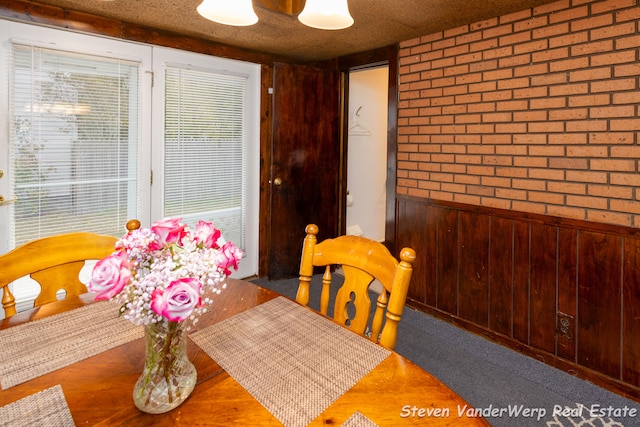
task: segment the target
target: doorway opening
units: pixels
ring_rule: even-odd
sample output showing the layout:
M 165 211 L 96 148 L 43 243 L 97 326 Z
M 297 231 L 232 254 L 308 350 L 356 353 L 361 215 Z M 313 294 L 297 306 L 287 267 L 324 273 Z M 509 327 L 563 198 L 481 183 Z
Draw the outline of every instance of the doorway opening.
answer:
M 381 242 L 385 242 L 386 207 L 387 199 L 386 189 L 387 175 L 388 92 L 389 72 L 388 66 L 349 71 L 348 118 L 348 133 L 346 217 L 346 234 L 360 235 Z

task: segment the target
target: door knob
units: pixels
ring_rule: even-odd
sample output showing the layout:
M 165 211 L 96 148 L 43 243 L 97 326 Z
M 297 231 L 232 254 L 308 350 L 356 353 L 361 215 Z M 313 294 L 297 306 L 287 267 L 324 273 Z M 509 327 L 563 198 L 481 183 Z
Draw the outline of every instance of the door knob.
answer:
M 277 177 L 273 180 L 273 184 L 276 186 L 280 186 L 282 183 L 282 179 L 278 177 Z

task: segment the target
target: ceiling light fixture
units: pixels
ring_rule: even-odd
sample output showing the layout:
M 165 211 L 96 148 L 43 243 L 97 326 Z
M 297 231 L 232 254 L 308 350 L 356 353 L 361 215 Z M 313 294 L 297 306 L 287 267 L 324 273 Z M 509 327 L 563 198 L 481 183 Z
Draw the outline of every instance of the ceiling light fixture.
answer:
M 337 30 L 347 28 L 354 24 L 354 20 L 349 12 L 347 0 L 306 0 L 304 8 L 298 17 L 299 21 L 308 26 L 315 28 L 327 30 Z
M 258 17 L 253 9 L 252 0 L 203 0 L 201 4 L 197 7 L 197 12 L 206 19 L 226 25 L 241 26 L 247 26 L 255 24 L 258 20 Z

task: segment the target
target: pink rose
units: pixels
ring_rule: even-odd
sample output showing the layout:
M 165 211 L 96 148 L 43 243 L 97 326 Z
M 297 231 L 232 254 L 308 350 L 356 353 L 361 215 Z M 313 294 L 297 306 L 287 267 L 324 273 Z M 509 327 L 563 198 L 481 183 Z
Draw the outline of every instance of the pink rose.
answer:
M 220 230 L 216 229 L 211 222 L 208 222 L 200 220 L 197 224 L 194 239 L 197 242 L 202 243 L 204 248 L 217 248 L 217 242 L 221 235 Z
M 151 309 L 156 313 L 166 318 L 172 322 L 177 322 L 182 321 L 188 318 L 196 307 L 202 305 L 200 291 L 202 285 L 198 279 L 192 278 L 183 278 L 172 281 L 166 289 L 156 289 L 152 292 L 151 299 Z
M 241 259 L 244 253 L 231 242 L 227 242 L 222 246 L 220 254 L 217 259 L 217 263 L 224 271 L 227 276 L 231 274 L 230 267 L 233 267 L 236 271 L 238 268 L 238 264 Z
M 108 300 L 120 292 L 129 281 L 131 277 L 131 272 L 129 269 L 126 253 L 121 251 L 97 262 L 93 269 L 89 285 L 89 289 L 93 292 L 97 292 L 96 300 Z
M 150 250 L 157 250 L 162 248 L 166 244 L 180 244 L 183 238 L 186 234 L 186 225 L 181 222 L 181 218 L 172 218 L 154 222 L 151 227 L 151 229 L 159 238 L 150 245 Z

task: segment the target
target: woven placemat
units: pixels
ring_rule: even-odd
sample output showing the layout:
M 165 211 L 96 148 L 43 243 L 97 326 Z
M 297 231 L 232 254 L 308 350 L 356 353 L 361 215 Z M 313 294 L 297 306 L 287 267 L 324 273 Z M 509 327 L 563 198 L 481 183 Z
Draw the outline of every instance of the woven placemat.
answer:
M 290 427 L 306 426 L 336 400 L 389 355 L 390 351 L 283 297 L 279 297 L 190 335 L 191 339 L 228 372 L 231 376 L 284 425 Z
M 109 301 L 104 301 L 16 326 L 0 331 L 0 385 L 5 389 L 62 368 L 133 340 L 144 336 L 144 329 L 118 316 L 118 305 Z
M 343 423 L 341 427 L 377 427 L 379 426 L 361 413 L 357 411 L 344 423 Z
M 26 397 L 7 405 L 0 407 L 0 426 L 13 427 L 69 427 L 75 425 L 60 385 L 55 386 Z

